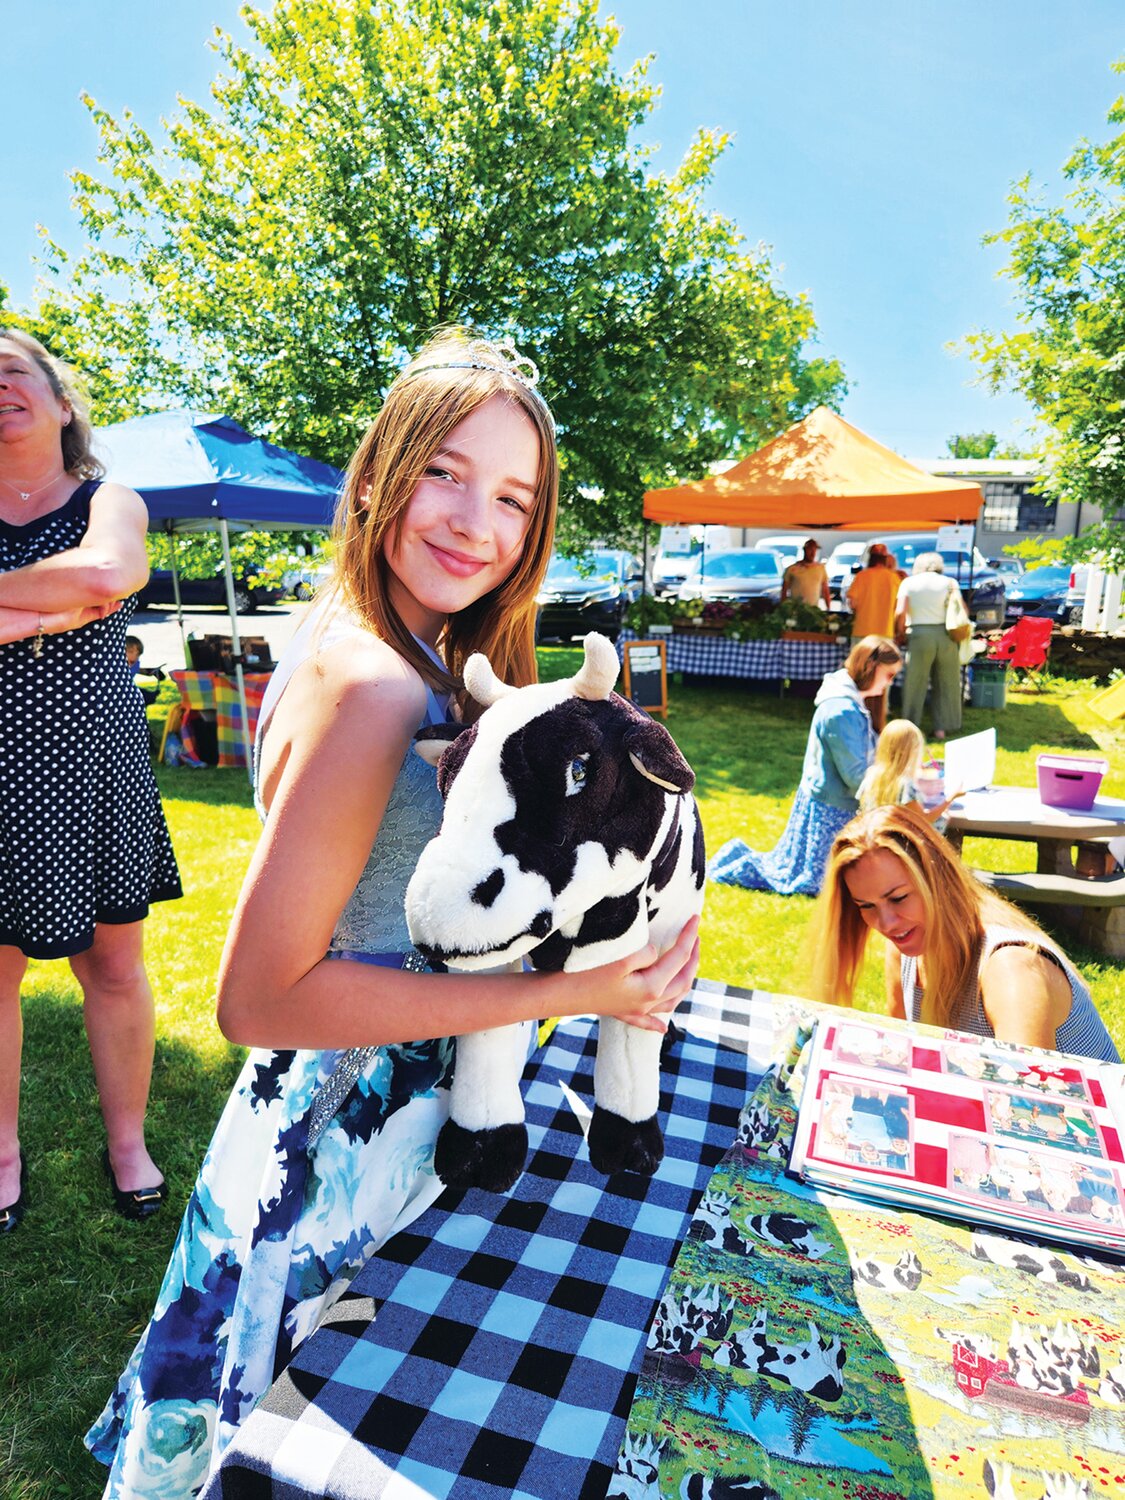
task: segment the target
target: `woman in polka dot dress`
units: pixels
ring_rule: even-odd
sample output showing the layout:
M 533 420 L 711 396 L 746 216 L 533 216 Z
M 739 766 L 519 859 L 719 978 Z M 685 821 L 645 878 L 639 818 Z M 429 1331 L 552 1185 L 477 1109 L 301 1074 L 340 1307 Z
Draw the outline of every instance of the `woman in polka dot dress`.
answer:
M 0 1233 L 16 1228 L 27 1206 L 27 1165 L 18 1138 L 21 1041 L 20 987 L 29 959 L 67 958 L 83 990 L 86 1027 L 107 1135 L 104 1163 L 116 1207 L 128 1218 L 145 1217 L 163 1202 L 163 1178 L 145 1148 L 144 1122 L 154 1049 L 153 1003 L 143 963 L 142 923 L 151 902 L 180 896 L 180 879 L 151 769 L 143 703 L 129 676 L 123 644 L 135 592 L 147 577 L 145 506 L 138 495 L 120 485 L 99 483 L 100 467 L 90 454 L 90 426 L 64 371 L 38 342 L 20 331 L 0 331 Z

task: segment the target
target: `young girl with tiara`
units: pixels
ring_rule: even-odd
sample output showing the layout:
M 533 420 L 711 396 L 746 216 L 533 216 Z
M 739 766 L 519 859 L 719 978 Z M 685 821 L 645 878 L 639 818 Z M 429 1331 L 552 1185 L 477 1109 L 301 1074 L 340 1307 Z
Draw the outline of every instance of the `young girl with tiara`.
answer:
M 664 955 L 650 949 L 584 974 L 433 975 L 410 945 L 403 912 L 404 888 L 442 813 L 435 772 L 409 750 L 415 731 L 454 712 L 470 719 L 478 712 L 459 681 L 468 655 L 483 650 L 500 677 L 519 686 L 535 679 L 534 604 L 551 551 L 559 482 L 554 426 L 530 364 L 511 349 L 453 329 L 433 339 L 399 375 L 349 467 L 336 521 L 336 579 L 279 662 L 260 714 L 254 789 L 264 828 L 234 913 L 220 968 L 218 1020 L 228 1038 L 253 1048 L 222 1115 L 190 1199 L 152 1319 L 87 1443 L 109 1470 L 107 1497 L 176 1500 L 197 1494 L 243 1419 L 372 1252 L 427 1208 L 442 1188 L 432 1169 L 435 1139 L 446 1115 L 453 1035 L 550 1015 L 605 1014 L 657 1031 L 689 987 L 699 955 L 694 920 Z
M 887 725 L 877 740 L 873 762 L 861 782 L 857 794 L 860 812 L 866 812 L 878 807 L 914 803 L 939 832 L 943 832 L 946 824 L 945 813 L 956 797 L 956 793 L 935 803 L 925 797 L 921 788 L 925 742 L 922 732 L 910 720 L 898 719 Z

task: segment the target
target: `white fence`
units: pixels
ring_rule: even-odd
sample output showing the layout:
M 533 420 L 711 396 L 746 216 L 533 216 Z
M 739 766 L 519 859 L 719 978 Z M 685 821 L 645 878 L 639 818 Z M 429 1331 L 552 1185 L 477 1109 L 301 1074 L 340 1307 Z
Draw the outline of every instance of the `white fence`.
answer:
M 1093 564 L 1089 570 L 1081 620 L 1081 629 L 1093 631 L 1100 630 L 1112 635 L 1125 628 L 1125 611 L 1123 607 L 1123 575 L 1119 573 L 1106 573 Z

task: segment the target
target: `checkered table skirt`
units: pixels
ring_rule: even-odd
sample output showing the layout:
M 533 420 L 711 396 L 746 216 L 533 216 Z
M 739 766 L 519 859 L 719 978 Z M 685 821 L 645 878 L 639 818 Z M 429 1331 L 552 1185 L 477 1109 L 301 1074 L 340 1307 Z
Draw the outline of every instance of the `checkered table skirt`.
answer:
M 374 1256 L 247 1421 L 204 1492 L 206 1500 L 293 1500 L 306 1495 L 349 1500 L 592 1500 L 605 1494 L 624 1432 L 648 1329 L 680 1244 L 711 1172 L 733 1140 L 740 1108 L 769 1057 L 773 1031 L 771 998 L 701 981 L 677 1017 L 691 1032 L 673 1046 L 662 1076 L 661 1117 L 665 1125 L 666 1157 L 652 1180 L 624 1173 L 607 1180 L 592 1170 L 582 1139 L 591 1108 L 595 1027 L 588 1018 L 564 1022 L 527 1070 L 524 1084 L 531 1149 L 527 1170 L 509 1195 L 447 1192 L 434 1207 Z
M 772 680 L 819 680 L 827 673 L 841 666 L 847 654 L 850 642 L 846 637 L 839 643 L 778 640 L 736 641 L 725 637 L 675 632 L 665 637 L 667 670 L 683 672 L 689 675 L 709 675 Z M 617 647 L 620 655 L 624 641 L 642 638 L 634 632 L 623 630 Z
M 174 670 L 168 674 L 179 690 L 184 708 L 196 712 L 211 711 L 215 713 L 219 767 L 245 766 L 246 761 L 242 727 L 242 713 L 236 678 L 231 675 L 208 671 Z M 255 733 L 260 707 L 271 678 L 267 673 L 244 673 L 244 681 L 251 742 Z

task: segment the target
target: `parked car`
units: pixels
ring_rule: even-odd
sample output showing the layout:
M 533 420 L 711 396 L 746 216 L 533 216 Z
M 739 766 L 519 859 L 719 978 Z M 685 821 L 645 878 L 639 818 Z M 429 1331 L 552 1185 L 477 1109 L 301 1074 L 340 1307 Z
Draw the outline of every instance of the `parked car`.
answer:
M 306 565 L 287 571 L 282 578 L 282 591 L 284 596 L 292 595 L 299 601 L 306 601 L 312 599 L 320 588 L 324 586 L 332 576 L 333 566 L 329 561 L 315 562 L 310 559 Z
M 751 549 L 735 549 L 708 557 L 704 570 L 698 558 L 680 591 L 681 600 L 726 601 L 736 602 L 752 598 L 779 599 L 784 563 L 774 551 Z
M 864 542 L 849 541 L 840 543 L 836 546 L 825 564 L 830 594 L 832 600 L 844 600 L 856 572 L 861 568 L 868 544 Z
M 1008 587 L 1005 619 L 1010 623 L 1026 615 L 1043 616 L 1050 615 L 1059 624 L 1076 624 L 1081 620 L 1088 570 L 1060 564 L 1047 564 L 1028 569 Z
M 705 549 L 708 555 L 728 549 L 731 545 L 729 528 L 721 525 L 693 526 L 662 526 L 659 541 L 651 566 L 651 579 L 654 593 L 659 598 L 674 597 L 687 576 L 693 562 Z
M 609 549 L 590 552 L 576 559 L 558 554 L 552 556 L 538 601 L 537 639 L 567 639 L 595 630 L 616 641 L 622 627 L 625 610 L 642 592 L 644 574 L 641 558 L 626 551 Z
M 898 533 L 873 539 L 881 541 L 895 558 L 899 569 L 909 574 L 918 555 L 925 552 L 940 551 L 946 576 L 953 578 L 960 587 L 975 628 L 989 629 L 1001 626 L 1005 618 L 1006 595 L 1004 579 L 988 565 L 978 548 L 971 552 L 937 548 L 934 533 Z
M 754 543 L 753 550 L 760 552 L 772 552 L 780 558 L 782 571 L 792 563 L 801 559 L 804 543 L 807 539 L 806 535 L 792 533 L 761 538 Z
M 179 579 L 180 598 L 183 605 L 190 608 L 199 605 L 227 605 L 225 578 L 220 574 L 209 578 Z M 138 596 L 138 608 L 145 610 L 157 605 L 175 606 L 175 595 L 172 570 L 154 568 Z M 236 578 L 234 582 L 235 609 L 241 614 L 252 613 L 262 605 L 275 603 L 282 598 L 285 591 L 281 586 L 260 588 L 246 580 Z

